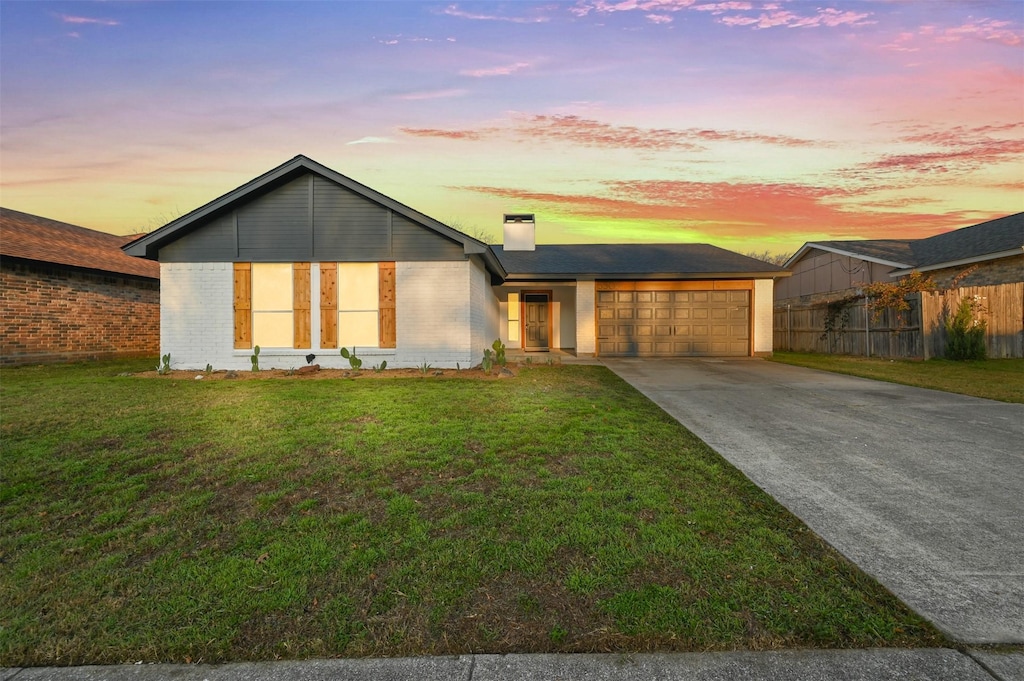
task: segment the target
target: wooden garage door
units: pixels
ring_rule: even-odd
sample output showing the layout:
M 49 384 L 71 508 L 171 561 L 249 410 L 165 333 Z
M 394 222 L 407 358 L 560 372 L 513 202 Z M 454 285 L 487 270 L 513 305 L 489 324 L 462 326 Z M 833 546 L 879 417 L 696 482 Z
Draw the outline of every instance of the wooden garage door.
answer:
M 598 354 L 602 356 L 668 357 L 673 356 L 745 356 L 749 354 L 750 290 L 700 291 L 643 291 L 611 290 L 597 292 Z

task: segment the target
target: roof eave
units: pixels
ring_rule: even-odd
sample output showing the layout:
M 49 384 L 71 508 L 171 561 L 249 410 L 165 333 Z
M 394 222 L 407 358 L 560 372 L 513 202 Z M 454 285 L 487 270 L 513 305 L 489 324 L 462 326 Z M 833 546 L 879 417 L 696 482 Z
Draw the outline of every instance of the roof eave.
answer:
M 1024 246 L 1018 248 L 966 258 L 942 262 L 920 267 L 908 267 L 891 272 L 889 275 L 894 277 L 907 275 L 915 271 L 924 272 L 947 268 L 973 264 L 993 260 L 1024 254 Z
M 672 272 L 639 273 L 619 272 L 557 272 L 535 273 L 511 273 L 505 278 L 506 282 L 527 282 L 540 280 L 625 280 L 663 281 L 716 279 L 725 280 L 770 279 L 792 276 L 792 272 L 782 270 L 763 272 L 694 272 L 690 273 Z
M 899 262 L 886 259 L 853 252 L 842 249 L 813 242 L 809 242 L 804 244 L 799 250 L 784 263 L 783 267 L 788 268 L 795 264 L 811 250 L 816 249 L 862 260 L 899 268 L 905 268 L 912 267 L 910 263 Z
M 173 221 L 151 233 L 122 246 L 122 250 L 129 255 L 157 260 L 159 248 L 171 241 L 175 234 L 193 224 L 228 208 L 250 194 L 302 171 L 315 173 L 430 229 L 462 245 L 466 255 L 481 254 L 496 274 L 504 274 L 505 270 L 486 244 L 421 213 L 303 155 L 299 155 L 243 185 Z

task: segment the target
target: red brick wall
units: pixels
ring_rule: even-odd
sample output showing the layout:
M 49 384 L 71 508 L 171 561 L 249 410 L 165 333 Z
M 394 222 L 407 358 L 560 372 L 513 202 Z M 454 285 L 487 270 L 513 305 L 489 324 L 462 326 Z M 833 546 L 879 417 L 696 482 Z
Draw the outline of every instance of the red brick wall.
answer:
M 159 353 L 159 281 L 112 274 L 93 273 L 58 266 L 4 258 L 0 265 L 0 365 L 8 365 L 152 356 L 155 360 Z

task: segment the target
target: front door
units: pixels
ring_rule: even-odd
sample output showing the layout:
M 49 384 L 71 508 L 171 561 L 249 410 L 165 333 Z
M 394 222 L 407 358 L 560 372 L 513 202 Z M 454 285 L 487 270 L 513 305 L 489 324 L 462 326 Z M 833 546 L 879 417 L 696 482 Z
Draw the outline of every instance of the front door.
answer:
M 549 296 L 545 293 L 526 293 L 523 297 L 525 310 L 524 335 L 525 340 L 524 347 L 525 351 L 549 351 Z

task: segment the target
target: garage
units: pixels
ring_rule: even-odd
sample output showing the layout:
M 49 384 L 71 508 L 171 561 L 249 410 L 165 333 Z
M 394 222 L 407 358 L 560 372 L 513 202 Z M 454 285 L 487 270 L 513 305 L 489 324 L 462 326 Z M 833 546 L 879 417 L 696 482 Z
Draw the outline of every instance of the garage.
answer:
M 750 352 L 751 282 L 598 282 L 596 288 L 597 345 L 599 356 L 614 357 L 748 356 Z

